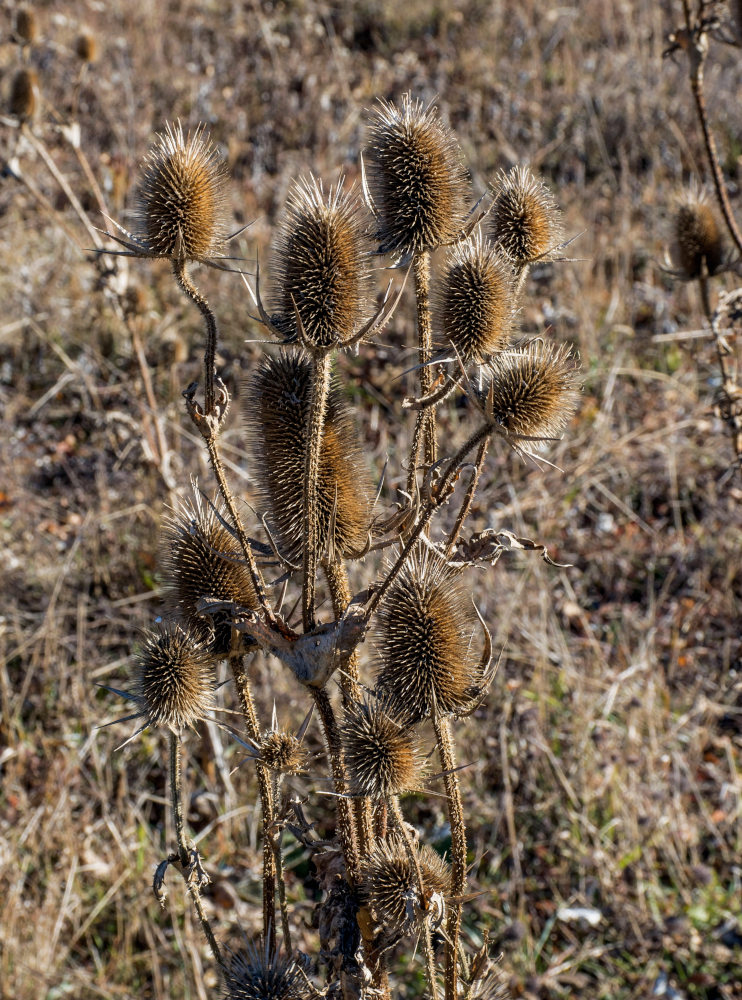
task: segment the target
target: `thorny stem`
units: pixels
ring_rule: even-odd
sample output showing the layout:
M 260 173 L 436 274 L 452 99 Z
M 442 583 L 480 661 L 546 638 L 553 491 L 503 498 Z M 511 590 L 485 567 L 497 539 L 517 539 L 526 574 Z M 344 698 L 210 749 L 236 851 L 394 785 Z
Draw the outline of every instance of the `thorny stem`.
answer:
M 437 745 L 445 787 L 451 832 L 451 858 L 452 862 L 451 891 L 452 898 L 448 912 L 447 925 L 445 984 L 445 1000 L 456 1000 L 458 971 L 457 966 L 458 947 L 462 905 L 461 898 L 464 894 L 466 883 L 466 835 L 463 809 L 450 728 L 448 719 L 436 713 L 433 719 Z
M 489 438 L 485 437 L 480 443 L 473 471 L 457 517 L 446 544 L 446 555 L 450 557 L 463 525 L 470 512 L 488 448 Z
M 310 632 L 315 626 L 314 606 L 316 575 L 319 558 L 319 513 L 317 503 L 319 473 L 326 405 L 330 378 L 330 358 L 328 352 L 312 358 L 312 369 L 313 373 L 311 399 L 307 428 L 304 475 L 303 542 L 302 616 L 304 632 Z
M 214 385 L 217 336 L 217 328 L 215 316 L 206 300 L 191 281 L 187 274 L 185 257 L 173 257 L 172 262 L 173 272 L 179 286 L 186 296 L 191 299 L 200 311 L 205 321 L 207 338 L 204 356 L 204 375 L 205 379 L 204 396 L 204 411 L 207 417 L 213 416 L 215 408 L 215 389 Z
M 429 364 L 432 358 L 432 321 L 430 303 L 430 251 L 420 251 L 415 255 L 413 264 L 417 310 L 419 377 L 420 397 L 428 397 L 433 383 L 433 374 Z M 426 466 L 434 464 L 437 458 L 436 419 L 435 408 L 418 411 L 409 460 L 408 479 L 408 492 L 412 493 L 415 473 L 417 467 L 420 442 L 423 448 L 423 460 Z
M 717 356 L 717 360 L 722 378 L 720 391 L 724 401 L 726 413 L 722 412 L 722 417 L 727 423 L 739 469 L 742 474 L 742 419 L 736 407 L 736 397 L 740 394 L 727 362 L 729 350 L 720 334 L 717 321 L 711 306 L 708 275 L 703 273 L 699 279 L 699 285 L 703 308 L 712 329 Z
M 280 828 L 271 832 L 271 844 L 273 849 L 279 900 L 284 948 L 287 955 L 291 955 L 293 951 L 287 901 L 282 851 L 282 844 L 283 830 Z M 272 797 L 276 810 L 280 801 L 280 775 L 274 772 L 271 783 Z

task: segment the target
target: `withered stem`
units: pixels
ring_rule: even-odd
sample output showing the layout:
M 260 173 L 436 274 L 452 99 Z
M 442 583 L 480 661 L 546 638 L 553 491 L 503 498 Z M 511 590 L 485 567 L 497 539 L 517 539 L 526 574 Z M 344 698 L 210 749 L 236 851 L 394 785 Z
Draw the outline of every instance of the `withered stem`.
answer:
M 310 408 L 308 418 L 304 473 L 304 498 L 302 531 L 303 543 L 302 588 L 302 615 L 304 632 L 310 632 L 316 625 L 314 610 L 316 575 L 319 558 L 319 513 L 317 503 L 319 474 L 326 406 L 330 379 L 330 355 L 324 352 L 312 357 L 312 383 Z
M 204 410 L 207 417 L 213 416 L 215 409 L 215 390 L 214 385 L 217 336 L 218 338 L 216 319 L 207 301 L 191 281 L 187 273 L 185 259 L 181 257 L 172 259 L 173 272 L 179 286 L 186 296 L 191 299 L 200 311 L 205 321 L 207 338 L 204 356 Z

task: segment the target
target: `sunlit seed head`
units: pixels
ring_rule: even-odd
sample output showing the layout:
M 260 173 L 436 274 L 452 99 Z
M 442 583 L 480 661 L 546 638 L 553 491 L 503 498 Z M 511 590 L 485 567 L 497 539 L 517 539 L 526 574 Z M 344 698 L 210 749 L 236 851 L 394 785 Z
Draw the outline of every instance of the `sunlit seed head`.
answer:
M 32 118 L 36 112 L 38 100 L 38 79 L 35 71 L 24 67 L 18 70 L 12 79 L 9 106 L 10 114 L 22 121 L 26 121 Z
M 29 5 L 23 5 L 16 10 L 15 19 L 15 34 L 18 40 L 27 45 L 33 44 L 38 39 L 38 24 L 35 12 Z
M 351 794 L 382 800 L 398 795 L 419 786 L 423 767 L 419 738 L 411 724 L 395 705 L 386 699 L 370 697 L 364 701 L 351 704 L 346 710 L 340 731 Z
M 488 356 L 506 347 L 509 341 L 513 306 L 513 269 L 501 251 L 477 234 L 451 248 L 436 294 L 436 309 L 438 316 L 438 325 L 444 337 L 443 347 L 453 346 L 464 362 L 485 360 Z
M 303 501 L 302 484 L 305 472 L 306 429 L 308 424 L 312 373 L 311 363 L 302 355 L 283 352 L 274 357 L 266 358 L 248 384 L 245 395 L 249 439 L 254 461 L 254 473 L 261 510 L 265 513 L 283 555 L 293 561 L 301 560 Z M 339 554 L 348 556 L 363 549 L 369 528 L 373 498 L 372 482 L 362 452 L 362 445 L 352 416 L 337 386 L 332 386 L 328 396 L 317 486 L 317 499 L 319 519 L 319 544 L 323 551 L 331 547 Z
M 483 394 L 487 396 L 490 415 L 503 434 L 518 451 L 530 454 L 543 450 L 549 439 L 558 436 L 574 412 L 579 398 L 579 370 L 577 360 L 568 347 L 541 340 L 536 340 L 519 349 L 501 352 L 488 363 Z
M 374 640 L 379 661 L 378 688 L 414 723 L 437 712 L 445 714 L 455 713 L 471 702 L 472 693 L 481 679 L 481 672 L 472 646 L 477 620 L 469 594 L 456 574 L 446 567 L 442 560 L 428 554 L 411 559 L 390 590 L 376 621 Z
M 685 280 L 694 280 L 706 275 L 712 275 L 721 269 L 725 263 L 725 249 L 721 226 L 705 191 L 695 184 L 677 196 L 673 225 L 673 240 L 671 248 L 672 263 L 681 278 Z
M 474 985 L 472 992 L 470 994 L 471 1000 L 512 1000 L 512 994 L 504 980 L 502 975 L 499 970 L 493 969 Z
M 247 948 L 234 952 L 227 952 L 223 973 L 225 991 L 224 1000 L 307 1000 L 315 994 L 310 990 L 296 963 L 276 952 L 268 952 L 264 947 L 260 949 L 248 943 Z
M 210 142 L 202 125 L 192 134 L 184 135 L 181 123 L 168 124 L 144 160 L 137 215 L 142 232 L 140 239 L 152 255 L 187 260 L 205 259 L 214 255 L 225 236 L 223 229 L 225 172 L 216 149 Z
M 193 500 L 183 500 L 164 524 L 160 561 L 167 605 L 170 613 L 183 619 L 191 630 L 199 634 L 205 641 L 211 632 L 209 621 L 214 623 L 213 652 L 223 654 L 228 651 L 231 640 L 231 628 L 228 615 L 217 613 L 211 618 L 203 618 L 198 607 L 201 598 L 234 603 L 254 610 L 258 605 L 250 574 L 237 541 L 226 526 L 228 516 L 221 501 L 212 506 L 203 500 L 198 490 L 194 489 Z
M 86 29 L 81 32 L 77 37 L 74 44 L 75 53 L 82 62 L 88 64 L 95 62 L 97 58 L 97 43 L 95 37 L 90 31 Z
M 138 698 L 148 725 L 166 727 L 176 734 L 202 720 L 212 707 L 213 677 L 211 653 L 198 636 L 176 624 L 164 623 L 156 631 L 148 633 L 138 657 Z
M 541 181 L 537 180 L 527 167 L 517 166 L 507 173 L 501 172 L 494 185 L 495 201 L 489 216 L 489 231 L 492 239 L 510 259 L 516 267 L 522 267 L 539 259 L 555 250 L 562 240 L 560 212 L 551 193 Z
M 470 195 L 469 179 L 461 151 L 453 134 L 442 121 L 436 109 L 404 95 L 400 106 L 381 100 L 372 114 L 368 126 L 366 147 L 363 154 L 370 194 L 377 220 L 381 252 L 404 255 L 430 249 L 453 242 L 461 233 Z
M 260 741 L 259 748 L 260 760 L 273 771 L 286 774 L 296 774 L 302 771 L 306 765 L 308 757 L 307 751 L 295 734 L 278 730 L 270 730 L 263 735 Z
M 427 900 L 422 900 L 417 876 L 404 844 L 398 838 L 390 841 L 378 843 L 362 862 L 361 879 L 361 890 L 375 919 L 389 934 L 410 934 L 418 928 L 422 922 L 427 906 Z M 427 843 L 416 847 L 424 891 L 428 896 L 436 893 L 444 897 L 450 894 L 450 870 L 448 865 Z
M 343 189 L 342 182 L 325 192 L 321 184 L 313 176 L 301 180 L 293 186 L 272 253 L 273 288 L 272 306 L 274 323 L 289 337 L 298 338 L 296 313 L 298 313 L 307 343 L 313 347 L 326 349 L 350 338 L 360 326 L 367 303 L 369 279 L 369 261 L 356 197 Z

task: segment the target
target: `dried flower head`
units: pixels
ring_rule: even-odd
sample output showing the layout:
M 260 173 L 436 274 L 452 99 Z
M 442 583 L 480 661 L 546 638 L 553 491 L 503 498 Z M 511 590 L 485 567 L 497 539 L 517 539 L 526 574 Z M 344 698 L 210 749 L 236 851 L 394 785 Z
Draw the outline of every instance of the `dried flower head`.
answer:
M 516 267 L 520 268 L 550 254 L 562 241 L 560 213 L 552 194 L 541 181 L 537 180 L 527 167 L 517 166 L 507 173 L 501 172 L 494 185 L 495 201 L 490 214 L 490 233 L 493 240 L 511 260 Z
M 382 99 L 372 115 L 368 128 L 367 144 L 364 153 L 371 207 L 377 217 L 380 252 L 404 256 L 453 242 L 461 233 L 470 192 L 468 175 L 459 146 L 453 134 L 442 122 L 436 108 L 425 106 L 405 94 L 399 107 Z
M 10 114 L 22 121 L 26 121 L 32 118 L 37 108 L 38 80 L 35 71 L 24 67 L 17 71 L 12 79 L 9 107 Z
M 250 574 L 234 536 L 225 525 L 226 512 L 222 503 L 206 504 L 195 487 L 192 500 L 184 500 L 165 522 L 162 541 L 161 566 L 169 613 L 182 618 L 191 630 L 199 634 L 204 641 L 211 632 L 208 622 L 200 613 L 198 606 L 202 598 L 233 603 L 255 609 L 258 605 Z M 213 651 L 218 654 L 225 654 L 230 647 L 231 631 L 228 617 L 217 612 L 212 618 L 215 630 Z
M 75 53 L 82 62 L 88 64 L 95 62 L 97 55 L 97 45 L 95 37 L 89 30 L 85 29 L 79 34 L 75 40 L 74 47 Z
M 360 702 L 352 703 L 346 710 L 341 729 L 345 765 L 349 779 L 350 793 L 382 801 L 412 789 L 419 784 L 422 764 L 419 739 L 410 723 L 395 704 L 386 699 L 372 697 Z
M 198 636 L 176 624 L 164 623 L 156 631 L 148 632 L 138 658 L 138 697 L 147 725 L 163 725 L 176 734 L 204 718 L 212 707 L 213 683 L 211 665 L 211 653 Z
M 303 483 L 312 376 L 311 362 L 299 355 L 282 352 L 275 357 L 266 358 L 250 382 L 246 394 L 250 417 L 249 432 L 255 467 L 255 479 L 263 510 L 267 514 L 283 556 L 294 562 L 300 559 L 302 541 Z M 367 539 L 372 507 L 372 486 L 353 419 L 337 386 L 331 386 L 327 401 L 318 479 L 319 546 L 333 549 L 346 557 L 363 549 Z
M 440 560 L 426 553 L 411 560 L 390 590 L 378 616 L 374 637 L 380 663 L 378 686 L 413 723 L 437 712 L 447 714 L 462 714 L 467 711 L 482 682 L 482 665 L 477 662 L 473 649 L 473 639 L 478 620 L 469 596 L 459 577 Z
M 375 919 L 389 934 L 410 934 L 417 928 L 431 908 L 431 899 L 435 895 L 443 900 L 450 892 L 450 870 L 448 864 L 427 844 L 417 845 L 418 862 L 422 879 L 425 898 L 421 899 L 417 876 L 403 843 L 396 839 L 390 841 L 378 843 L 362 863 L 362 892 Z
M 223 228 L 225 171 L 216 149 L 210 142 L 203 126 L 199 126 L 193 134 L 184 135 L 181 123 L 168 124 L 143 162 L 143 176 L 140 187 L 137 217 L 142 233 L 137 239 L 145 255 L 190 260 L 203 260 L 214 256 L 225 235 Z
M 284 774 L 298 774 L 305 768 L 309 754 L 298 735 L 282 730 L 271 729 L 264 733 L 257 748 L 259 759 L 272 770 Z
M 512 312 L 513 290 L 513 269 L 499 249 L 487 242 L 478 234 L 458 244 L 450 251 L 436 297 L 439 326 L 448 344 L 452 344 L 465 363 L 474 360 L 480 362 L 490 355 L 504 349 L 509 341 Z
M 484 389 L 487 399 L 488 416 L 495 422 L 500 432 L 520 453 L 532 454 L 544 448 L 547 439 L 558 436 L 576 408 L 579 396 L 579 376 L 577 360 L 568 347 L 537 339 L 516 350 L 502 352 L 492 359 L 487 366 L 488 377 Z
M 490 970 L 483 978 L 475 983 L 470 994 L 471 1000 L 512 1000 L 512 995 L 507 985 L 504 981 L 502 974 L 497 970 Z
M 225 989 L 224 1000 L 305 1000 L 312 995 L 300 970 L 294 961 L 286 958 L 276 951 L 270 951 L 267 945 L 260 951 L 253 944 L 248 944 L 246 948 L 237 952 L 228 952 L 227 959 L 223 972 Z
M 38 24 L 35 12 L 29 5 L 23 5 L 16 10 L 15 19 L 15 34 L 18 40 L 24 44 L 31 45 L 37 40 L 38 34 Z
M 695 184 L 678 196 L 676 209 L 673 221 L 673 241 L 671 249 L 671 259 L 678 276 L 684 280 L 693 280 L 706 275 L 713 275 L 725 265 L 725 250 L 721 227 L 705 191 Z
M 306 346 L 329 349 L 353 336 L 366 307 L 369 278 L 368 253 L 365 247 L 357 197 L 343 189 L 342 181 L 325 193 L 321 183 L 311 176 L 302 179 L 293 186 L 272 255 L 274 282 L 272 323 L 289 339 L 300 339 Z M 297 331 L 297 313 L 302 330 Z

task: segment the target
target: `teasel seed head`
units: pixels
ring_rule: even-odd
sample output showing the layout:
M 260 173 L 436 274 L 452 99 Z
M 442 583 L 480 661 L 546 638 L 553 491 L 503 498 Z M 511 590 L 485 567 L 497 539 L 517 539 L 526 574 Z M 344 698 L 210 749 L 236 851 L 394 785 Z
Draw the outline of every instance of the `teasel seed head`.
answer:
M 223 227 L 225 171 L 216 149 L 209 140 L 202 125 L 192 134 L 184 135 L 181 123 L 168 124 L 144 160 L 137 215 L 141 233 L 137 240 L 146 248 L 148 255 L 179 259 L 200 260 L 212 257 L 225 237 Z
M 483 362 L 488 356 L 505 348 L 509 342 L 513 305 L 513 269 L 500 250 L 482 238 L 480 232 L 472 237 L 457 244 L 450 250 L 436 296 L 438 324 L 445 339 L 444 349 L 451 344 L 465 363 L 472 361 Z
M 37 40 L 38 34 L 38 24 L 35 12 L 30 6 L 24 5 L 16 10 L 15 19 L 15 34 L 18 40 L 26 45 L 31 45 Z
M 311 391 L 312 367 L 308 359 L 300 354 L 282 352 L 264 360 L 249 384 L 245 395 L 250 419 L 248 429 L 261 508 L 268 518 L 282 555 L 292 562 L 301 561 L 303 493 L 306 439 Z M 319 545 L 346 557 L 364 549 L 370 524 L 373 492 L 370 476 L 365 465 L 357 430 L 337 384 L 329 389 L 318 478 Z
M 205 717 L 212 707 L 213 678 L 211 652 L 198 635 L 173 623 L 162 623 L 156 631 L 148 632 L 138 658 L 138 698 L 148 725 L 166 727 L 176 734 L 180 734 L 184 728 L 192 726 Z
M 684 280 L 694 280 L 706 275 L 712 275 L 721 269 L 726 262 L 724 243 L 721 227 L 705 191 L 695 184 L 678 196 L 673 223 L 673 241 L 671 249 L 672 262 L 678 276 Z
M 458 714 L 466 711 L 482 680 L 482 669 L 474 654 L 473 640 L 478 621 L 471 600 L 458 575 L 449 569 L 442 560 L 427 553 L 412 558 L 390 590 L 378 616 L 374 636 L 380 666 L 376 686 L 384 694 L 414 723 L 435 713 Z
M 465 219 L 470 191 L 469 178 L 458 143 L 433 106 L 427 108 L 405 93 L 400 107 L 381 99 L 370 120 L 364 157 L 370 205 L 377 219 L 380 252 L 405 256 L 451 243 L 460 236 Z
M 430 906 L 431 896 L 436 895 L 443 899 L 450 894 L 450 870 L 448 865 L 428 844 L 416 845 L 419 866 L 426 898 L 421 899 L 418 881 L 414 867 L 401 840 L 396 838 L 389 841 L 377 843 L 371 852 L 362 862 L 361 877 L 361 890 L 376 921 L 389 934 L 409 934 L 419 927 Z
M 22 122 L 27 121 L 34 116 L 38 101 L 38 79 L 34 70 L 24 67 L 16 72 L 12 80 L 9 107 L 10 113 Z
M 97 60 L 97 45 L 95 37 L 90 31 L 86 29 L 81 32 L 77 37 L 74 45 L 75 53 L 82 62 L 89 65 Z
M 542 182 L 535 178 L 528 168 L 518 165 L 507 173 L 501 172 L 494 185 L 495 200 L 490 215 L 490 236 L 519 270 L 554 251 L 562 241 L 561 218 L 559 210 L 551 193 Z
M 224 523 L 228 516 L 222 502 L 215 502 L 213 507 L 204 501 L 195 486 L 192 500 L 183 500 L 164 524 L 160 562 L 169 613 L 180 618 L 205 641 L 211 636 L 210 621 L 199 613 L 198 605 L 201 598 L 230 602 L 252 609 L 258 608 L 258 603 L 250 574 L 236 540 Z M 228 651 L 231 641 L 231 626 L 226 615 L 217 613 L 211 618 L 214 624 L 213 653 L 223 655 Z
M 423 762 L 419 739 L 410 723 L 395 704 L 384 698 L 370 696 L 366 700 L 350 704 L 346 711 L 340 731 L 344 750 L 344 761 L 349 781 L 349 793 L 378 800 L 384 800 L 419 786 Z
M 579 396 L 579 375 L 578 362 L 568 346 L 555 344 L 542 340 L 535 340 L 518 349 L 501 352 L 488 363 L 483 393 L 486 397 L 488 417 L 495 422 L 498 430 L 519 453 L 533 454 L 545 448 L 548 439 L 559 435 L 576 408 Z
M 282 730 L 275 730 L 271 729 L 264 733 L 259 743 L 258 750 L 259 759 L 270 769 L 282 774 L 297 774 L 304 770 L 308 759 L 308 753 L 302 742 L 295 734 Z
M 296 963 L 292 960 L 286 958 L 278 951 L 271 952 L 266 946 L 261 950 L 249 943 L 246 948 L 236 952 L 227 952 L 227 958 L 223 971 L 225 989 L 224 1000 L 306 1000 L 312 995 Z
M 366 306 L 369 283 L 369 257 L 365 244 L 357 197 L 343 189 L 342 181 L 325 193 L 321 182 L 311 176 L 300 179 L 291 190 L 283 220 L 272 253 L 273 290 L 272 303 L 272 322 L 291 339 L 301 339 L 309 349 L 329 349 L 351 338 L 359 326 Z M 301 338 L 296 317 L 297 312 L 301 323 Z

